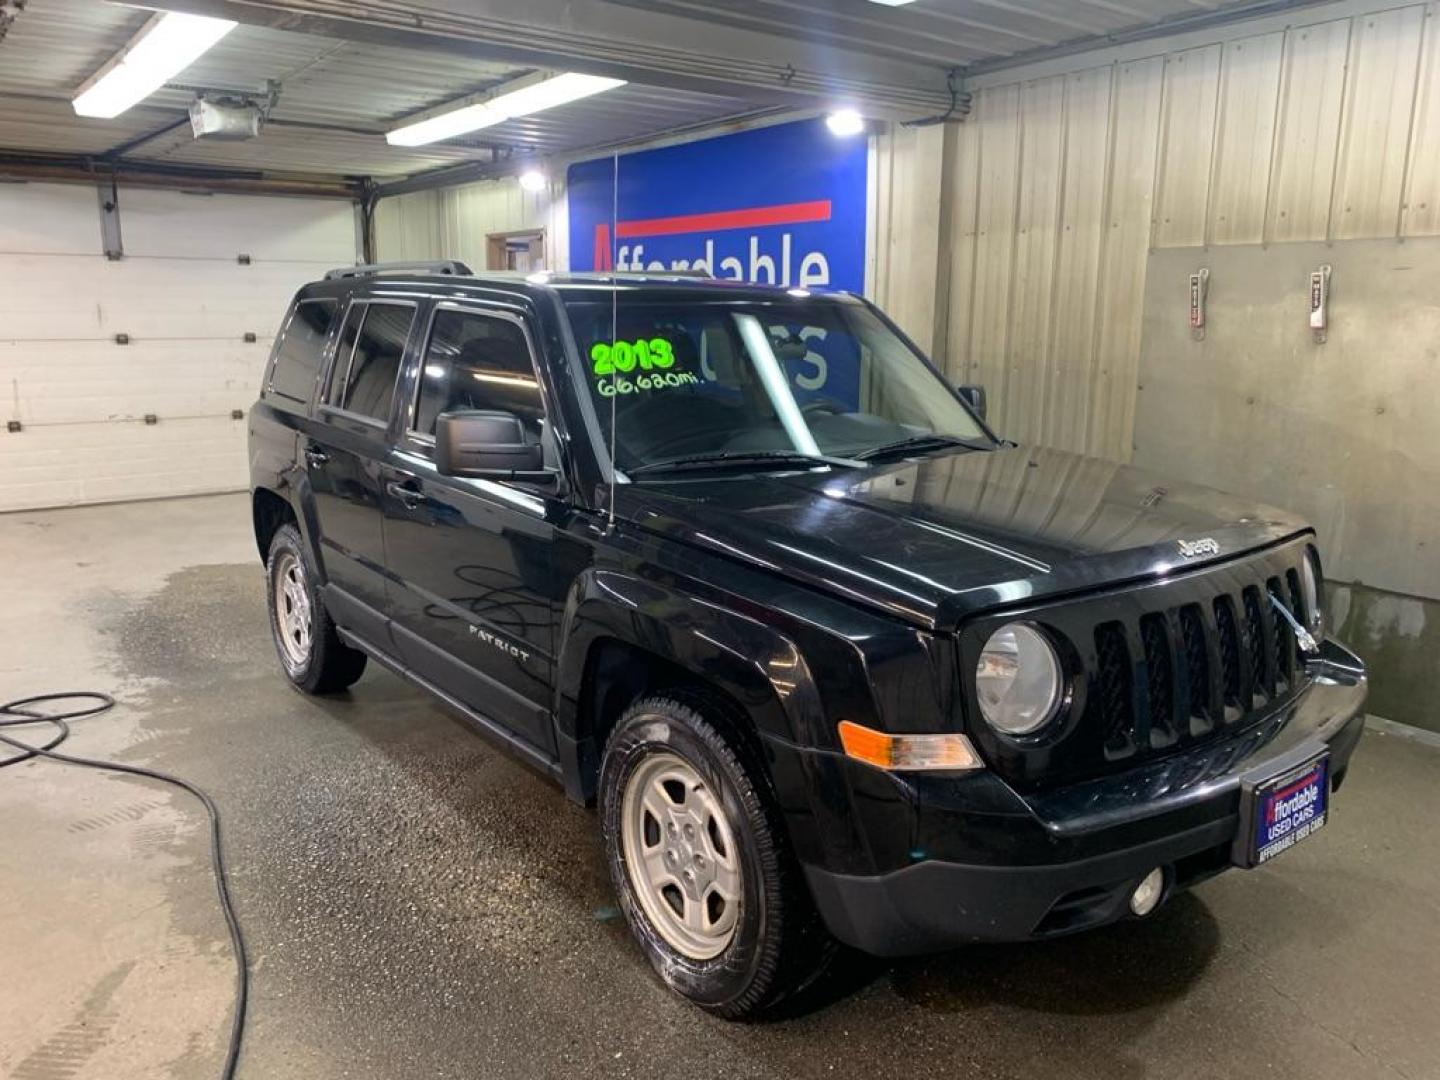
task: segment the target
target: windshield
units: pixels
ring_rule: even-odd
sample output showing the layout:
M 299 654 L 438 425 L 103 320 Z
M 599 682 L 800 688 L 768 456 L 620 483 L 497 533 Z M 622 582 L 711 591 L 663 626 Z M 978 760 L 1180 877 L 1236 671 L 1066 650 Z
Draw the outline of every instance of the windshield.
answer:
M 805 298 L 758 302 L 725 299 L 681 300 L 623 290 L 613 296 L 615 331 L 612 335 L 612 292 L 607 290 L 566 291 L 564 302 L 585 366 L 585 380 L 607 443 L 614 404 L 616 461 L 623 473 L 694 457 L 724 460 L 807 457 L 851 459 L 924 446 L 920 439 L 991 447 L 990 439 L 941 378 L 877 316 L 860 302 Z

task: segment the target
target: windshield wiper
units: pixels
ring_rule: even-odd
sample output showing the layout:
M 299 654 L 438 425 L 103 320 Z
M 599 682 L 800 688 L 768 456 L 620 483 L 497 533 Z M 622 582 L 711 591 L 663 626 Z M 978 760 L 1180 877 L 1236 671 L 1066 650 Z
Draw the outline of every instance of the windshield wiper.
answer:
M 802 466 L 811 467 L 824 465 L 848 468 L 856 467 L 855 459 L 806 454 L 796 451 L 722 451 L 687 455 L 681 457 L 643 464 L 624 470 L 631 477 L 651 473 L 683 470 L 689 468 L 775 466 Z
M 855 460 L 868 461 L 897 452 L 954 447 L 963 447 L 974 450 L 985 449 L 983 445 L 959 437 L 933 433 L 912 436 L 858 452 L 852 455 Z

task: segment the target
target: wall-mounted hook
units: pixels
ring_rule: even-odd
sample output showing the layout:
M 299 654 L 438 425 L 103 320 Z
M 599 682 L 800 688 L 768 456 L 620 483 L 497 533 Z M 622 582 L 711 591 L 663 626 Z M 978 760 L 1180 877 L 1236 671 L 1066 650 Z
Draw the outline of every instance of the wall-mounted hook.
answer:
M 1206 310 L 1209 272 L 1208 268 L 1202 268 L 1189 276 L 1190 306 L 1190 325 L 1192 338 L 1197 341 L 1203 340 L 1205 336 L 1206 318 Z
M 1310 301 L 1309 326 L 1316 344 L 1323 344 L 1327 340 L 1328 330 L 1328 313 L 1331 267 L 1328 263 L 1320 267 L 1310 275 Z

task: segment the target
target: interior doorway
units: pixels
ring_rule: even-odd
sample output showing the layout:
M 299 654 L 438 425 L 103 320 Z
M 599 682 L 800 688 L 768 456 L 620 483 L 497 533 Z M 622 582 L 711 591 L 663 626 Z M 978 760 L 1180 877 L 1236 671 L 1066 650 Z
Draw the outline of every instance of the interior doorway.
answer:
M 487 239 L 487 270 L 507 270 L 527 273 L 546 269 L 544 254 L 544 229 L 488 234 Z

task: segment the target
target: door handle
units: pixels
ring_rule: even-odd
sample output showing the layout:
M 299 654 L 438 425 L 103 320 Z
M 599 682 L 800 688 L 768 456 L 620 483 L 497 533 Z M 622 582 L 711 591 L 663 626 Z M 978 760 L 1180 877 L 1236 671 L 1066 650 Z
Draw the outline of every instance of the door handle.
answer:
M 390 481 L 386 485 L 386 493 L 399 501 L 408 509 L 414 509 L 427 501 L 426 496 L 409 482 Z
M 329 456 L 322 448 L 315 444 L 308 444 L 305 449 L 305 457 L 310 466 L 319 468 L 329 462 Z

